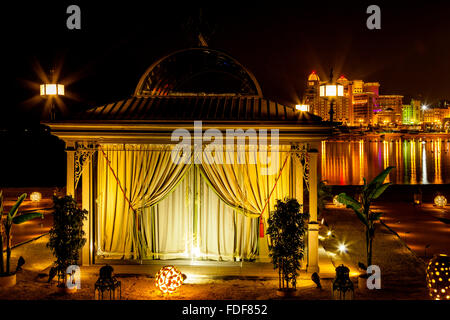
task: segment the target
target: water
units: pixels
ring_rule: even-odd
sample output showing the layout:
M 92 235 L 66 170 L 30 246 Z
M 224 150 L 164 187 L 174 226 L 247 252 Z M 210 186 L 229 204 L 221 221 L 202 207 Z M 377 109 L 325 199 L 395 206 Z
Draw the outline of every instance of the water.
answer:
M 336 141 L 322 141 L 321 164 L 322 179 L 331 185 L 362 185 L 364 176 L 369 181 L 385 168 L 389 166 L 397 167 L 392 170 L 386 182 L 391 182 L 395 184 L 441 184 L 450 183 L 450 136 L 448 139 L 438 138 L 431 139 L 427 138 L 404 139 L 398 138 L 387 141 L 374 141 L 360 140 L 340 142 Z

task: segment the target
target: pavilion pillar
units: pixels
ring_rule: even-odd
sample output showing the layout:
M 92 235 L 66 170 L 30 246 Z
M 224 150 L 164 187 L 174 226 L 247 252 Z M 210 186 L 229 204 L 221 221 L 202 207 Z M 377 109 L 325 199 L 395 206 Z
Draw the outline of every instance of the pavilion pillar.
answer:
M 81 265 L 86 266 L 92 264 L 91 257 L 93 245 L 92 242 L 92 227 L 91 229 L 92 214 L 93 212 L 91 204 L 91 196 L 92 166 L 92 162 L 88 161 L 83 169 L 82 176 L 82 209 L 88 210 L 87 220 L 83 220 L 83 230 L 85 233 L 86 242 L 81 251 Z
M 294 172 L 296 172 L 295 179 L 297 181 L 296 192 L 297 199 L 300 205 L 301 205 L 300 210 L 301 213 L 305 212 L 304 211 L 304 178 L 303 174 L 304 170 L 303 166 L 299 160 L 298 163 L 298 169 Z
M 73 143 L 67 143 L 66 145 L 67 165 L 66 186 L 66 195 L 70 195 L 75 198 L 75 144 Z
M 308 251 L 307 272 L 312 273 L 316 272 L 319 273 L 319 244 L 318 239 L 319 229 L 319 225 L 317 221 L 318 209 L 318 192 L 317 188 L 318 184 L 318 149 L 312 149 L 308 151 L 309 157 L 309 213 L 310 215 L 308 227 Z

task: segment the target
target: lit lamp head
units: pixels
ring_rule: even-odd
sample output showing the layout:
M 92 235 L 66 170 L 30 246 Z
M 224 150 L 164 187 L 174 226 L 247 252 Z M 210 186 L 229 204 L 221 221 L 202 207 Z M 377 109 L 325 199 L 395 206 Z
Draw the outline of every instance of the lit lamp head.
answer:
M 344 89 L 343 85 L 335 84 L 324 84 L 320 86 L 320 97 L 329 98 L 333 98 L 340 97 L 344 96 Z
M 304 112 L 309 112 L 310 110 L 310 106 L 308 105 L 302 104 L 298 104 L 295 106 L 296 110 Z
M 44 84 L 40 85 L 40 95 L 43 96 L 63 96 L 64 94 L 64 85 L 60 84 Z

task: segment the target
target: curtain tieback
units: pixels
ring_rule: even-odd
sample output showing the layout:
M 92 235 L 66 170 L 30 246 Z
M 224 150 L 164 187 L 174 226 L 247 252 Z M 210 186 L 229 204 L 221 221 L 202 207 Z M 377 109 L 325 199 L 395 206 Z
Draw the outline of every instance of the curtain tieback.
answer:
M 286 164 L 289 157 L 289 154 L 288 154 L 283 164 L 277 177 L 275 181 L 275 183 L 266 201 L 262 211 L 261 212 L 259 217 L 260 223 L 260 233 L 259 231 L 260 238 L 263 238 L 264 236 L 264 225 L 262 215 L 269 203 L 271 197 L 275 189 L 280 178 L 284 168 Z

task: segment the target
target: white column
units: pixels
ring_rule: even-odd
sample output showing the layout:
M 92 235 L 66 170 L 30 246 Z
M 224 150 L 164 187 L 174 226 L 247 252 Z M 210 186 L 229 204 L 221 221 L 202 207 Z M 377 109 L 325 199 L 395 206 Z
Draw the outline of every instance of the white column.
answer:
M 91 170 L 91 161 L 85 164 L 82 175 L 82 209 L 88 210 L 87 220 L 84 220 L 83 225 L 83 231 L 85 232 L 86 242 L 81 252 L 81 262 L 83 266 L 90 265 L 91 263 L 91 256 L 92 252 L 91 248 L 93 247 L 91 241 L 92 240 L 91 233 L 92 210 L 91 203 L 91 177 L 92 179 Z
M 74 174 L 75 166 L 75 152 L 74 143 L 68 144 L 70 143 L 66 143 L 67 165 L 66 187 L 66 194 L 71 196 L 75 198 L 75 172 Z
M 318 149 L 313 149 L 308 152 L 309 154 L 309 210 L 310 218 L 308 226 L 308 259 L 307 272 L 310 273 L 319 272 L 319 256 L 318 252 L 319 246 L 318 237 L 319 229 L 319 225 L 317 221 L 317 210 L 318 192 L 317 188 L 318 182 L 318 176 L 317 172 L 318 166 Z
M 303 196 L 304 190 L 304 174 L 303 176 L 304 171 L 302 170 L 304 170 L 303 166 L 300 161 L 297 161 L 298 165 L 298 167 L 296 171 L 295 170 L 296 176 L 295 174 L 296 184 L 296 193 L 297 199 L 300 205 L 301 205 L 300 212 L 303 213 L 304 211 L 304 194 Z

